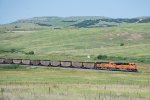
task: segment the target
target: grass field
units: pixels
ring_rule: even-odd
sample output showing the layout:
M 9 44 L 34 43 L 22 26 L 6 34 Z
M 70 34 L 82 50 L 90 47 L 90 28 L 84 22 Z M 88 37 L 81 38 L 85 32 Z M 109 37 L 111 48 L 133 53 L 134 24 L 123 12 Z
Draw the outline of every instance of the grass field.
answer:
M 109 59 L 105 59 L 103 60 L 116 61 L 123 60 L 131 62 L 140 62 L 149 63 L 150 61 L 150 38 L 149 31 L 150 33 L 149 23 L 145 24 L 130 24 L 122 26 L 117 27 L 95 28 L 75 28 L 54 29 L 50 29 L 46 28 L 41 30 L 38 30 L 30 31 L 30 29 L 27 31 L 13 31 L 13 30 L 0 33 L 0 57 L 7 58 L 21 58 L 40 59 L 61 60 L 65 60 L 86 61 L 99 61 L 99 60 L 95 58 L 99 55 L 107 55 Z M 24 53 L 34 51 L 35 55 L 27 55 Z M 91 56 L 91 59 L 87 59 L 87 56 Z M 120 46 L 121 43 L 125 44 L 123 45 L 125 46 Z M 123 59 L 118 59 L 121 58 Z
M 129 24 L 121 25 L 117 27 L 85 28 L 72 28 L 74 27 L 57 29 L 30 24 L 25 24 L 20 28 L 14 28 L 13 24 L 4 27 L 0 26 L 0 58 L 11 58 L 32 59 L 49 60 L 90 61 L 94 62 L 99 61 L 112 61 L 135 62 L 138 66 L 139 73 L 107 71 L 80 70 L 74 69 L 48 68 L 31 68 L 31 66 L 13 65 L 0 65 L 0 100 L 39 100 L 43 99 L 52 100 L 128 100 L 149 100 L 150 98 L 150 27 L 150 23 L 140 24 L 133 24 Z M 98 59 L 97 57 L 98 55 L 107 56 L 106 58 Z M 34 54 L 30 54 L 33 50 Z M 88 55 L 91 58 L 87 58 Z
M 143 68 L 139 68 L 139 72 L 137 73 L 125 72 L 105 71 L 87 70 L 71 69 L 65 70 L 67 69 L 57 68 L 28 68 L 32 66 L 27 66 L 21 65 L 23 66 L 13 65 L 0 65 L 0 93 L 0 99 L 3 100 L 21 100 L 29 100 L 27 99 L 34 100 L 42 100 L 40 99 L 47 100 L 111 100 L 128 100 L 126 99 L 135 100 L 149 100 L 150 98 L 150 70 L 147 70 L 148 66 L 146 64 L 142 66 L 144 67 Z M 17 66 L 17 68 L 13 69 L 14 66 Z

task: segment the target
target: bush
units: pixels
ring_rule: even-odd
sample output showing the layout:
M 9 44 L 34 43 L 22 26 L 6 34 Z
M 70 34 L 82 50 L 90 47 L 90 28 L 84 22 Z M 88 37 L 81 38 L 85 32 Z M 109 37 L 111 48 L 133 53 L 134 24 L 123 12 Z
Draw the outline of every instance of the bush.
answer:
M 120 46 L 124 46 L 124 43 L 121 43 Z
M 11 49 L 0 49 L 0 53 L 12 53 L 19 52 L 19 49 L 15 49 L 13 48 Z
M 30 52 L 26 52 L 25 54 L 30 55 L 34 55 L 34 51 L 28 51 Z
M 107 55 L 99 55 L 98 54 L 97 59 L 106 59 L 107 57 Z
M 17 26 L 15 26 L 15 28 L 20 28 Z
M 18 51 L 19 50 L 13 49 L 11 49 L 10 52 L 13 53 Z
M 118 61 L 116 62 L 120 61 L 123 62 L 121 61 L 125 62 L 123 61 L 128 62 L 132 62 L 145 63 L 149 63 L 150 62 L 150 58 L 148 56 L 147 58 L 145 57 L 138 58 L 134 57 L 130 57 L 116 56 L 112 56 L 102 55 L 98 55 L 96 58 L 96 59 L 105 60 Z

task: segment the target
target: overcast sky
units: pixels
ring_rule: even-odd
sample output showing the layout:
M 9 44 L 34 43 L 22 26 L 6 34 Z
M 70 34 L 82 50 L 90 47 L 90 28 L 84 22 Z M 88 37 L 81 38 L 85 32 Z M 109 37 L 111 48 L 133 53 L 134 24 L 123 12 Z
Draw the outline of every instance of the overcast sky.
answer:
M 114 18 L 130 18 L 144 16 L 150 16 L 150 0 L 0 0 L 0 24 L 10 23 L 19 19 L 23 19 L 28 18 L 40 16 L 58 16 L 62 17 L 75 16 L 104 16 Z

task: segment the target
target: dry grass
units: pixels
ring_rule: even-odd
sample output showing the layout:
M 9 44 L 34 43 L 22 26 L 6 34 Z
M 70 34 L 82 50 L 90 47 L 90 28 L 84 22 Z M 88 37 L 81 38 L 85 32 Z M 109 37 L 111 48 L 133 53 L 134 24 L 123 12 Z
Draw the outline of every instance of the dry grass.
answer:
M 150 89 L 149 91 L 150 86 L 140 87 L 142 86 L 134 85 L 101 85 L 95 84 L 97 85 L 87 84 L 51 84 L 47 83 L 49 84 L 21 84 L 15 85 L 17 84 L 11 85 L 1 85 L 1 89 L 4 89 L 3 94 L 1 91 L 1 98 L 12 100 L 14 99 L 17 100 L 23 99 L 24 100 L 28 99 L 33 100 L 42 100 L 40 99 L 46 100 L 50 99 L 51 100 L 93 100 L 110 99 L 114 100 L 118 99 L 120 100 L 133 99 L 139 100 L 144 99 L 150 99 L 149 95 L 150 91 Z
M 68 70 L 57 68 L 52 68 L 48 69 L 46 68 L 42 69 L 38 68 L 33 68 L 35 69 L 1 69 L 0 72 L 0 99 L 9 100 L 63 100 L 115 100 L 128 100 L 126 99 L 135 100 L 149 100 L 150 98 L 150 73 L 140 69 L 140 73 L 121 72 L 99 71 L 80 70 L 72 69 Z

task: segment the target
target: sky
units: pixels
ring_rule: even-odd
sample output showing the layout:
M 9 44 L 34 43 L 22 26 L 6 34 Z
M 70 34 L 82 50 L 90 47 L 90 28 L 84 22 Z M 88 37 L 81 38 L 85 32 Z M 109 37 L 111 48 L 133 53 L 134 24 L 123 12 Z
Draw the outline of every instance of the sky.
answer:
M 131 18 L 143 16 L 150 16 L 150 0 L 0 0 L 0 24 L 4 24 L 9 23 L 15 21 L 19 19 L 23 19 L 35 17 L 44 16 L 57 16 L 61 17 L 78 16 L 104 16 L 114 18 Z

